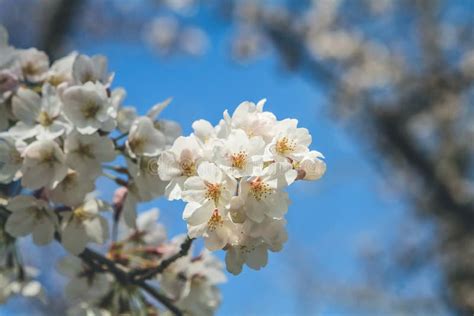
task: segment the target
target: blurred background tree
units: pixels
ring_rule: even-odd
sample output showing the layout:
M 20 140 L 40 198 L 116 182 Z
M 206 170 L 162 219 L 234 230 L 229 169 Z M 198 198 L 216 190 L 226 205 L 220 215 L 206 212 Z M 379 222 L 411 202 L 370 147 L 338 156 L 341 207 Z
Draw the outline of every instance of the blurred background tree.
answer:
M 474 2 L 459 0 L 368 0 L 348 1 L 338 0 L 236 1 L 160 0 L 125 1 L 103 0 L 89 1 L 67 0 L 0 0 L 0 21 L 10 32 L 13 43 L 18 46 L 35 46 L 46 51 L 52 56 L 59 56 L 75 47 L 74 41 L 82 37 L 100 40 L 105 38 L 147 44 L 161 57 L 179 54 L 197 56 L 205 53 L 208 45 L 212 45 L 206 32 L 201 26 L 202 14 L 230 25 L 233 35 L 229 42 L 229 54 L 239 63 L 247 65 L 253 60 L 274 54 L 278 56 L 285 75 L 301 76 L 317 89 L 323 88 L 326 105 L 333 118 L 350 130 L 356 143 L 363 147 L 384 178 L 408 199 L 416 219 L 400 229 L 400 235 L 389 249 L 380 249 L 379 245 L 366 244 L 361 249 L 361 270 L 366 277 L 358 284 L 347 284 L 315 275 L 314 267 L 305 265 L 304 251 L 300 251 L 300 277 L 295 277 L 295 290 L 301 289 L 308 298 L 318 295 L 336 300 L 341 304 L 364 306 L 369 310 L 427 313 L 445 308 L 457 314 L 471 314 L 474 309 L 474 88 Z M 434 262 L 441 267 L 443 283 L 434 297 L 400 297 L 397 293 L 398 284 L 406 281 Z M 421 222 L 428 222 L 435 231 L 424 238 L 414 238 Z

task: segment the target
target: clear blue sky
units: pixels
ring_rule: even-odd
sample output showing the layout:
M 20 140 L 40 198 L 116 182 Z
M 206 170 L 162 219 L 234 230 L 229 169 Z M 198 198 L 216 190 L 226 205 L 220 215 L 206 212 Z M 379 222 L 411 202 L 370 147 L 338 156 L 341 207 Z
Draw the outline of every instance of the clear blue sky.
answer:
M 166 59 L 157 58 L 149 49 L 137 44 L 113 42 L 101 43 L 79 40 L 76 49 L 87 54 L 103 54 L 109 57 L 111 71 L 116 71 L 115 86 L 124 86 L 129 91 L 125 104 L 136 106 L 142 114 L 156 102 L 171 96 L 175 99 L 163 114 L 164 118 L 176 120 L 182 125 L 185 134 L 189 133 L 193 121 L 203 118 L 217 124 L 225 109 L 233 110 L 240 102 L 246 100 L 257 101 L 262 98 L 268 98 L 266 109 L 273 112 L 280 118 L 292 117 L 298 119 L 301 126 L 307 127 L 313 136 L 313 148 L 325 153 L 328 171 L 322 180 L 317 182 L 298 182 L 289 192 L 293 202 L 287 215 L 289 240 L 282 252 L 271 255 L 268 266 L 259 272 L 245 268 L 243 273 L 237 277 L 230 275 L 228 282 L 222 286 L 223 303 L 217 315 L 293 315 L 312 312 L 303 309 L 298 290 L 291 285 L 301 276 L 298 272 L 303 257 L 311 275 L 323 275 L 325 279 L 345 280 L 349 282 L 358 278 L 357 259 L 357 245 L 364 239 L 372 239 L 383 245 L 398 232 L 397 227 L 404 215 L 404 204 L 400 196 L 390 191 L 387 182 L 375 170 L 372 165 L 374 157 L 365 152 L 362 140 L 329 117 L 323 93 L 300 78 L 281 70 L 275 57 L 268 57 L 247 65 L 236 64 L 230 60 L 228 53 L 228 29 L 219 24 L 207 23 L 206 27 L 211 34 L 211 44 L 208 53 L 200 58 L 174 57 Z M 182 203 L 160 200 L 140 207 L 146 209 L 152 206 L 160 206 L 163 222 L 169 226 L 170 235 L 185 232 L 185 226 L 181 219 Z M 316 296 L 306 304 L 319 307 L 311 311 L 329 312 L 343 311 L 339 307 L 319 302 Z M 2 311 L 20 312 L 14 300 Z M 103 196 L 110 196 L 112 187 L 102 186 Z M 34 252 L 26 258 L 34 263 Z M 50 251 L 56 253 L 58 248 L 53 246 Z

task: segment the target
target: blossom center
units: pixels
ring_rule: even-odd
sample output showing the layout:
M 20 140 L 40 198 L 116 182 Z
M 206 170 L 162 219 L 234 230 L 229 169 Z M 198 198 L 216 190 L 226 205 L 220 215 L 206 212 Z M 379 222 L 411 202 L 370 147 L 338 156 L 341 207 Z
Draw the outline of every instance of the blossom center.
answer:
M 38 73 L 39 71 L 39 67 L 37 67 L 34 63 L 30 62 L 27 62 L 22 69 L 23 73 L 27 75 L 34 75 Z
M 42 162 L 51 166 L 55 164 L 57 161 L 57 159 L 54 153 L 54 151 L 46 150 L 42 152 L 41 151 L 40 159 Z
M 245 166 L 247 159 L 248 155 L 243 151 L 239 151 L 241 152 L 236 153 L 231 156 L 232 167 L 240 169 L 243 169 Z
M 90 218 L 92 216 L 83 208 L 85 207 L 82 206 L 75 208 L 73 212 L 73 218 L 81 222 L 85 220 Z
M 79 143 L 76 150 L 74 151 L 80 155 L 87 158 L 94 159 L 95 158 L 91 147 L 89 144 Z
M 206 183 L 206 188 L 207 188 L 205 196 L 208 200 L 209 199 L 213 200 L 215 204 L 217 204 L 221 195 L 221 185 L 219 184 Z
M 181 171 L 182 169 L 182 174 L 188 177 L 192 176 L 196 174 L 196 167 L 194 161 L 193 161 L 190 159 L 183 159 L 185 160 L 181 160 L 180 165 Z
M 45 216 L 46 212 L 47 211 L 43 208 L 35 208 L 33 211 L 33 216 L 36 220 L 40 220 L 41 219 Z
M 290 153 L 294 151 L 296 147 L 296 146 L 295 142 L 291 140 L 287 137 L 281 137 L 276 143 L 276 151 L 280 154 L 282 155 Z
M 261 177 L 256 179 L 250 182 L 250 191 L 254 198 L 259 201 L 268 196 L 271 192 L 272 191 L 269 185 L 263 181 L 262 181 Z
M 37 119 L 39 124 L 45 127 L 47 127 L 51 125 L 54 121 L 55 120 L 51 117 L 50 117 L 48 113 L 44 111 L 41 111 Z
M 215 209 L 211 217 L 208 222 L 208 229 L 211 231 L 213 231 L 220 226 L 222 226 L 224 222 L 222 217 L 219 212 L 218 209 Z
M 91 100 L 87 102 L 81 110 L 82 113 L 87 120 L 96 116 L 100 109 L 100 107 L 95 101 Z
M 16 151 L 10 151 L 9 156 L 9 161 L 14 164 L 18 164 L 22 163 L 22 159 L 21 155 L 18 151 L 14 150 Z
M 135 137 L 137 138 L 129 139 L 129 145 L 130 149 L 134 152 L 138 152 L 142 150 L 142 149 L 145 144 L 145 139 L 144 139 L 140 137 Z

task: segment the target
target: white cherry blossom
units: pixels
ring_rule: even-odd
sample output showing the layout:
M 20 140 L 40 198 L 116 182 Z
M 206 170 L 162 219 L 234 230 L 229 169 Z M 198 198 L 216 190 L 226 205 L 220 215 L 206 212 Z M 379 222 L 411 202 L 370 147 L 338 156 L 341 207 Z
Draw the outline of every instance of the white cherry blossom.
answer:
M 268 261 L 268 254 L 267 247 L 263 240 L 259 239 L 251 238 L 247 238 L 242 243 L 234 246 L 229 246 L 226 251 L 226 258 L 225 256 L 226 267 L 229 272 L 235 275 L 241 274 L 243 264 L 245 264 L 254 270 L 258 270 L 267 265 Z
M 88 82 L 92 82 L 94 83 L 99 82 L 105 85 L 109 84 L 113 77 L 107 73 L 108 69 L 108 65 L 107 58 L 101 55 L 96 55 L 91 57 L 84 55 L 78 55 L 75 59 L 73 66 L 73 70 L 72 74 L 73 78 L 77 84 L 84 84 Z
M 95 269 L 84 263 L 80 258 L 73 256 L 66 256 L 58 261 L 57 266 L 58 271 L 63 275 L 69 278 L 69 280 L 65 288 L 65 294 L 68 299 L 74 302 L 82 301 L 91 302 L 96 302 L 104 296 L 110 290 L 111 284 L 111 279 L 107 274 L 95 271 Z
M 51 200 L 56 203 L 65 205 L 70 206 L 75 206 L 79 205 L 83 202 L 86 195 L 94 190 L 95 186 L 94 184 L 94 180 L 90 178 L 71 169 L 70 169 L 68 173 L 64 179 L 52 190 L 48 194 Z
M 153 121 L 147 116 L 143 116 L 136 119 L 132 125 L 130 129 L 129 135 L 128 139 L 126 143 L 128 149 L 133 157 L 140 156 L 156 156 L 164 150 L 166 142 L 166 139 L 162 132 L 158 130 L 154 127 Z
M 236 193 L 236 181 L 225 174 L 214 164 L 208 162 L 204 162 L 198 166 L 197 176 L 190 177 L 184 184 L 183 199 L 188 202 L 184 211 L 183 218 L 188 222 L 188 231 L 191 237 L 204 236 L 207 248 L 211 250 L 222 249 L 228 242 L 232 235 L 233 224 L 227 216 L 228 207 L 232 196 Z
M 47 73 L 49 69 L 49 59 L 47 55 L 43 52 L 39 51 L 35 48 L 28 48 L 30 49 L 20 50 L 19 55 L 19 62 L 23 76 L 26 80 L 34 83 L 42 81 L 46 78 Z
M 308 147 L 311 143 L 312 139 L 307 129 L 303 128 L 297 128 L 298 121 L 293 119 L 287 119 L 278 123 L 275 129 L 277 131 L 275 136 L 271 143 L 268 145 L 266 155 L 266 160 L 285 161 L 289 159 L 292 161 L 300 161 L 309 151 Z
M 202 157 L 202 152 L 201 148 L 194 137 L 178 137 L 171 148 L 161 154 L 158 163 L 158 172 L 161 179 L 169 182 L 166 188 L 166 193 L 165 193 L 169 200 L 181 199 L 181 193 L 183 189 L 185 180 L 196 175 L 197 169 Z
M 123 107 L 118 110 L 117 115 L 117 126 L 121 133 L 128 133 L 133 123 L 137 117 L 136 109 L 133 107 Z
M 19 179 L 21 176 L 20 168 L 22 167 L 23 159 L 21 155 L 27 144 L 20 140 L 16 140 L 12 137 L 8 135 L 0 136 L 0 183 L 7 183 Z
M 231 175 L 236 178 L 240 178 L 244 176 L 252 176 L 254 173 L 256 168 L 261 168 L 263 165 L 263 155 L 265 147 L 265 143 L 261 137 L 255 137 L 249 138 L 248 135 L 242 130 L 238 129 L 231 132 L 231 133 L 218 149 L 215 154 L 215 159 L 229 175 Z
M 65 163 L 65 156 L 58 144 L 52 140 L 38 140 L 27 146 L 24 152 L 24 159 L 22 169 L 22 184 L 23 186 L 34 190 L 42 187 L 53 188 L 66 176 L 68 168 Z
M 42 90 L 42 97 L 31 90 L 23 88 L 20 88 L 17 93 L 13 98 L 12 103 L 12 109 L 13 113 L 19 121 L 15 126 L 10 129 L 10 133 L 18 138 L 23 139 L 34 137 L 39 140 L 46 139 L 54 139 L 60 136 L 70 130 L 69 124 L 62 114 L 62 105 L 54 88 L 48 84 L 44 84 Z
M 51 66 L 48 72 L 47 76 L 47 80 L 50 84 L 54 86 L 58 86 L 63 83 L 72 83 L 73 80 L 72 75 L 72 68 L 77 56 L 78 56 L 77 52 L 72 52 L 66 56 L 55 61 Z
M 75 126 L 78 131 L 82 134 L 92 134 L 98 130 L 109 131 L 113 130 L 116 125 L 116 111 L 109 100 L 105 86 L 98 82 L 94 83 L 89 81 L 81 86 L 73 86 L 65 90 L 62 96 L 64 107 L 64 111 L 67 117 Z
M 301 171 L 302 175 L 301 176 L 303 180 L 317 180 L 321 178 L 324 174 L 326 170 L 326 163 L 322 160 L 324 157 L 320 152 L 316 151 L 310 151 L 303 157 L 301 161 L 296 163 L 296 168 L 300 174 Z
M 30 196 L 21 195 L 16 197 L 9 201 L 7 208 L 12 212 L 7 221 L 4 229 L 12 236 L 19 237 L 31 234 L 36 245 L 44 245 L 50 243 L 53 239 L 57 224 L 57 217 L 46 202 Z
M 289 163 L 274 163 L 260 171 L 260 173 L 248 179 L 242 179 L 240 183 L 239 193 L 239 197 L 245 201 L 243 207 L 248 217 L 255 222 L 262 222 L 266 216 L 273 218 L 281 218 L 287 211 L 289 203 L 288 194 L 281 190 L 290 184 L 296 179 L 297 173 Z
M 143 243 L 150 246 L 158 246 L 162 244 L 166 241 L 166 229 L 162 223 L 158 223 L 159 215 L 159 211 L 156 207 L 145 212 L 141 213 L 138 217 L 136 221 L 136 228 L 132 230 L 129 230 L 128 239 L 135 243 Z
M 241 103 L 236 109 L 230 117 L 226 110 L 224 113 L 224 119 L 231 128 L 238 128 L 244 130 L 249 137 L 260 136 L 266 141 L 270 141 L 274 136 L 274 127 L 277 121 L 275 115 L 270 112 L 264 112 L 263 109 L 266 99 L 263 99 L 256 104 L 246 101 Z
M 83 135 L 74 131 L 67 136 L 64 146 L 66 155 L 66 162 L 70 168 L 72 168 L 83 174 L 87 174 L 91 177 L 95 177 L 101 173 L 101 163 L 113 161 L 116 155 L 114 145 L 110 138 L 95 133 L 91 135 Z
M 93 198 L 89 198 L 81 205 L 76 207 L 71 211 L 63 213 L 61 224 L 61 242 L 66 250 L 68 250 L 71 254 L 78 255 L 83 251 L 89 242 L 102 244 L 108 239 L 108 224 L 105 218 L 100 215 L 102 208 L 101 202 Z
M 150 157 L 142 156 L 144 157 L 139 157 L 137 163 L 132 162 L 130 159 L 127 159 L 127 164 L 129 172 L 131 176 L 138 191 L 139 196 L 141 201 L 148 201 L 153 199 L 164 194 L 168 182 L 162 181 L 158 174 L 158 157 Z

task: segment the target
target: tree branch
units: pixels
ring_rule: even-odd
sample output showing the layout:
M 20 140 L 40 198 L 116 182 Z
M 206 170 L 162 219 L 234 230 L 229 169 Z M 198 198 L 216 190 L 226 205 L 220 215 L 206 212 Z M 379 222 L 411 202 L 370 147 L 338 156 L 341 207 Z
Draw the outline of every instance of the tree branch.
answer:
M 157 291 L 157 290 L 144 280 L 138 280 L 133 278 L 130 274 L 119 267 L 112 261 L 98 253 L 88 248 L 87 248 L 78 256 L 83 260 L 90 265 L 97 268 L 101 271 L 106 271 L 112 274 L 120 283 L 124 284 L 128 284 L 135 285 L 139 287 L 144 291 L 154 298 L 173 313 L 177 316 L 183 316 L 182 312 L 174 304 L 169 298 L 162 294 Z
M 130 272 L 130 276 L 134 279 L 139 281 L 151 278 L 152 277 L 163 272 L 168 266 L 181 257 L 186 256 L 188 253 L 194 239 L 187 237 L 186 236 L 186 240 L 181 244 L 180 251 L 174 255 L 164 260 L 156 267 L 149 268 L 145 269 L 138 269 Z

